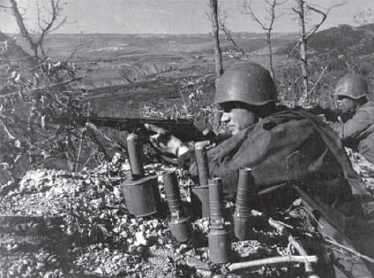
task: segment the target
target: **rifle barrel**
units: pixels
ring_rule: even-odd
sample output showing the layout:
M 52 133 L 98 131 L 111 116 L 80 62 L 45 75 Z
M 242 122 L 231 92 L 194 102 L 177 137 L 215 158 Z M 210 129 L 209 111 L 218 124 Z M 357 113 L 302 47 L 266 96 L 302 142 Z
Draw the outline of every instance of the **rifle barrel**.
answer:
M 125 131 L 137 133 L 149 133 L 149 131 L 145 129 L 144 125 L 145 123 L 152 124 L 167 130 L 175 136 L 183 141 L 200 141 L 205 139 L 201 131 L 197 129 L 193 122 L 188 119 L 159 119 L 137 118 L 121 118 L 109 117 L 87 116 L 75 116 L 65 115 L 63 116 L 58 116 L 53 118 L 52 123 L 63 125 L 76 125 L 83 126 L 89 123 L 91 123 L 97 126 L 106 126 L 121 131 Z

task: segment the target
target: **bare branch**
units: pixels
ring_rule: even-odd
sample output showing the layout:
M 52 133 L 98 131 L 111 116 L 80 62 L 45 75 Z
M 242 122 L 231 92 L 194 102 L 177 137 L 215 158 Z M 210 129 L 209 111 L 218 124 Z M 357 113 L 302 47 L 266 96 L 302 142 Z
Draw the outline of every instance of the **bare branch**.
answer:
M 272 0 L 274 1 L 271 3 L 267 1 L 268 5 L 269 3 L 270 9 L 269 11 L 268 9 L 268 12 L 270 15 L 269 21 L 269 25 L 268 29 L 270 32 L 273 28 L 273 26 L 275 19 L 275 8 L 277 4 L 277 1 L 276 0 Z M 269 38 L 270 40 L 270 35 Z
M 12 7 L 8 7 L 3 5 L 0 5 L 0 8 L 8 9 L 12 9 Z
M 250 0 L 249 2 L 246 0 L 244 0 L 241 5 L 242 9 L 242 13 L 247 14 L 251 17 L 251 19 L 260 25 L 262 29 L 267 30 L 267 28 L 261 20 L 257 17 L 252 8 L 252 2 L 254 1 Z M 275 1 L 276 3 L 276 0 Z
M 320 10 L 314 6 L 308 5 L 306 0 L 297 0 L 297 7 L 293 8 L 292 7 L 292 11 L 297 14 L 299 19 L 300 35 L 299 40 L 296 45 L 299 49 L 301 65 L 301 69 L 303 88 L 304 93 L 300 101 L 303 103 L 308 101 L 308 96 L 311 92 L 315 90 L 317 83 L 309 92 L 308 87 L 309 83 L 308 79 L 307 44 L 308 39 L 316 33 L 320 28 L 325 21 L 330 10 L 336 7 L 344 5 L 346 3 L 340 3 L 335 5 L 331 7 L 325 11 Z M 307 16 L 308 12 L 312 12 L 319 15 L 322 17 L 318 23 L 312 26 L 307 26 Z M 322 74 L 325 73 L 323 69 Z M 305 29 L 310 28 L 308 31 Z
M 346 4 L 346 2 L 343 2 L 332 6 L 325 11 L 327 12 L 324 12 L 316 8 L 309 5 L 306 5 L 307 8 L 312 11 L 321 15 L 322 15 L 322 17 L 321 21 L 312 27 L 308 34 L 306 38 L 307 39 L 311 36 L 317 32 L 317 31 L 325 21 L 327 17 L 327 16 L 331 10 L 337 7 L 342 6 Z
M 220 10 L 219 9 L 218 15 L 219 27 L 222 32 L 226 35 L 226 39 L 231 42 L 234 47 L 241 52 L 241 54 L 249 60 L 249 58 L 245 51 L 239 46 L 234 38 L 233 38 L 231 30 L 226 26 L 225 22 L 226 14 Z
M 12 5 L 12 9 L 18 25 L 20 29 L 22 35 L 29 43 L 32 48 L 36 47 L 35 46 L 35 44 L 29 32 L 24 23 L 24 19 L 19 11 L 19 9 L 16 1 L 14 0 L 10 0 L 10 1 Z
M 218 10 L 218 0 L 210 0 L 211 19 L 212 27 L 212 31 L 214 47 L 215 61 L 215 66 L 216 84 L 223 73 L 222 56 L 219 38 L 219 31 Z
M 318 259 L 317 256 L 298 256 L 290 255 L 288 256 L 280 256 L 274 257 L 255 260 L 243 262 L 233 263 L 228 266 L 228 271 L 233 271 L 243 269 L 260 266 L 263 265 L 269 265 L 283 263 L 297 262 L 304 263 L 308 263 L 317 262 Z
M 359 257 L 371 263 L 374 263 L 374 259 L 370 257 L 363 254 L 362 254 L 354 249 L 342 244 L 341 244 L 334 239 L 332 238 L 326 238 L 325 241 L 340 248 L 344 249 L 344 250 L 349 252 L 353 254 L 354 256 Z
M 78 51 L 84 47 L 84 44 L 82 43 L 78 45 L 77 45 L 74 49 L 71 54 L 65 61 L 67 64 L 68 62 Z
M 301 14 L 301 12 L 300 11 L 295 9 L 296 8 L 292 8 L 293 12 L 294 12 L 300 16 Z
M 328 68 L 328 66 L 324 67 L 321 67 L 322 71 L 317 80 L 313 85 L 313 86 L 310 90 L 308 94 L 310 94 L 314 91 L 316 91 L 317 87 L 317 86 L 320 82 L 325 73 Z
M 65 3 L 61 3 L 60 0 L 50 0 L 50 11 L 43 7 L 49 13 L 49 19 L 45 19 L 37 2 L 37 22 L 40 33 L 37 37 L 36 35 L 33 36 L 30 31 L 24 24 L 24 19 L 21 14 L 18 6 L 16 0 L 10 0 L 12 7 L 13 12 L 16 19 L 22 35 L 28 42 L 30 46 L 33 51 L 36 58 L 38 58 L 39 52 L 45 57 L 46 55 L 43 46 L 45 36 L 59 28 L 66 22 L 67 18 L 68 17 L 64 17 L 57 25 L 57 20 L 60 15 L 63 8 L 62 8 Z
M 266 4 L 265 9 L 266 14 L 265 15 L 264 20 L 261 20 L 256 14 L 252 7 L 253 0 L 247 1 L 249 0 L 242 0 L 241 5 L 242 13 L 249 15 L 253 21 L 257 23 L 266 33 L 265 40 L 268 46 L 269 53 L 269 57 L 270 73 L 275 81 L 275 76 L 273 66 L 273 57 L 271 39 L 272 32 L 275 20 L 277 17 L 275 11 L 276 7 L 283 4 L 287 2 L 287 0 L 282 1 L 274 0 L 266 0 L 265 3 Z
M 306 7 L 310 10 L 311 10 L 321 15 L 322 15 L 322 17 L 321 21 L 317 24 L 310 30 L 308 34 L 305 38 L 306 40 L 311 36 L 316 33 L 316 32 L 321 26 L 324 22 L 326 20 L 327 14 L 319 10 L 314 7 L 307 5 Z

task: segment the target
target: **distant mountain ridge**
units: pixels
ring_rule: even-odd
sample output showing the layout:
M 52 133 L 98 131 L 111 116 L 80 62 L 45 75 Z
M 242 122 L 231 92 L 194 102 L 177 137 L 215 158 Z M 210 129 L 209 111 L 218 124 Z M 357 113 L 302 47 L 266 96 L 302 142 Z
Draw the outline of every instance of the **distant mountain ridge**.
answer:
M 309 39 L 308 43 L 310 47 L 320 52 L 333 51 L 331 50 L 337 51 L 342 53 L 346 53 L 352 51 L 359 52 L 358 54 L 364 55 L 369 54 L 374 52 L 374 24 L 371 24 L 358 27 L 354 27 L 347 25 L 340 25 L 336 27 L 321 31 L 317 33 Z
M 139 35 L 117 34 L 52 34 L 45 40 L 45 46 L 52 61 L 64 60 L 71 55 L 73 49 L 80 45 L 84 46 L 69 60 L 84 68 L 90 69 L 85 73 L 82 86 L 87 89 L 130 84 L 159 77 L 187 77 L 196 75 L 202 68 L 202 72 L 209 72 L 213 67 L 213 48 L 211 34 L 181 35 Z M 335 58 L 341 55 L 355 55 L 364 56 L 374 53 L 374 24 L 369 24 L 357 27 L 353 27 L 349 25 L 341 25 L 318 32 L 308 39 L 308 55 L 315 55 L 325 60 L 330 57 Z M 240 49 L 255 57 L 268 54 L 267 45 L 265 41 L 265 34 L 237 32 L 232 34 L 239 48 L 235 47 L 225 36 L 221 34 L 221 46 L 224 58 L 232 59 L 241 58 Z M 20 39 L 20 35 L 12 36 L 0 33 L 0 41 L 9 41 L 9 57 L 15 67 L 19 61 L 31 62 L 32 57 L 28 53 L 27 42 Z M 272 44 L 275 55 L 298 55 L 297 51 L 292 52 L 295 48 L 299 36 L 294 33 L 272 33 Z M 0 69 L 0 75 L 6 76 L 7 70 Z
M 341 25 L 317 32 L 308 39 L 308 48 L 316 53 L 331 54 L 344 54 L 367 55 L 374 52 L 374 24 L 369 24 L 356 27 L 348 25 Z M 290 54 L 292 50 L 295 46 L 296 42 L 292 42 L 279 50 L 276 54 Z
M 374 32 L 374 23 L 370 23 L 370 24 L 363 25 L 358 27 L 355 28 L 357 29 L 365 29 L 363 30 Z

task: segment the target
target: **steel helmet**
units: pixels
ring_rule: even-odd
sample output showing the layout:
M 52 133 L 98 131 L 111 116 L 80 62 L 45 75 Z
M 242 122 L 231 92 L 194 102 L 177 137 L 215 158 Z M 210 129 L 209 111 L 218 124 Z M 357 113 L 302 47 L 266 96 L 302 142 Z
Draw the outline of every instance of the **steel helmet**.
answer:
M 277 100 L 277 94 L 273 79 L 272 79 L 268 70 L 255 63 L 250 63 L 239 63 L 234 65 L 227 69 L 221 77 L 218 83 L 215 95 L 215 103 L 219 104 L 224 102 L 237 101 L 257 106 L 263 105 Z
M 339 96 L 345 96 L 354 99 L 359 99 L 363 97 L 367 97 L 368 93 L 368 86 L 366 80 L 361 75 L 357 74 L 347 74 L 342 77 L 339 80 L 336 87 L 334 95 Z

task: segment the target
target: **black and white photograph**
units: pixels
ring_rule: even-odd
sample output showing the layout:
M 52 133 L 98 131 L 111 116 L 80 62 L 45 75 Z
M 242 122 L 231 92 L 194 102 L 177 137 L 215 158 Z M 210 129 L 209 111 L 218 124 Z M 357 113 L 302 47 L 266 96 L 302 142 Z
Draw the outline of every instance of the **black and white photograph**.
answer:
M 0 0 L 0 278 L 159 278 L 374 278 L 374 0 Z

